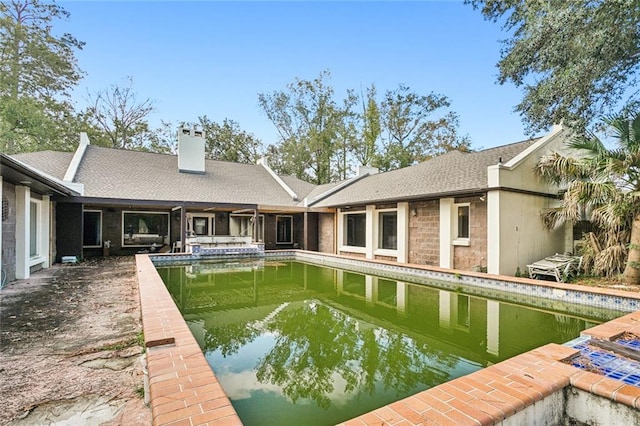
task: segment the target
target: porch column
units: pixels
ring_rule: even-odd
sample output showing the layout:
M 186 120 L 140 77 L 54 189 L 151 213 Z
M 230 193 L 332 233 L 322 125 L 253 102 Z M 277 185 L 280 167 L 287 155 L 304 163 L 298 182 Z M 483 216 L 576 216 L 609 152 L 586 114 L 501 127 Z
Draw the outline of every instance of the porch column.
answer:
M 180 205 L 181 213 L 180 221 L 181 223 L 181 234 L 180 239 L 181 237 L 181 243 L 180 252 L 185 252 L 186 250 L 186 210 L 184 205 L 182 205 L 181 207 Z
M 50 225 L 51 209 L 50 196 L 46 195 L 42 195 L 41 218 L 38 228 L 39 232 L 37 244 L 39 245 L 39 252 L 43 260 L 42 267 L 47 269 L 50 265 Z
M 375 240 L 376 230 L 374 229 L 377 225 L 377 221 L 375 215 L 375 205 L 366 205 L 366 238 L 365 242 L 366 250 L 366 259 L 374 259 L 374 251 L 377 245 Z
M 487 272 L 490 274 L 499 274 L 500 272 L 501 260 L 501 228 L 500 221 L 501 217 L 500 212 L 500 195 L 499 191 L 489 191 L 487 195 Z
M 402 263 L 408 263 L 409 243 L 409 202 L 399 202 L 397 205 L 397 262 Z
M 303 227 L 303 249 L 307 250 L 309 246 L 308 242 L 309 238 L 308 217 L 308 212 L 305 211 L 303 214 L 303 222 L 304 220 Z
M 253 241 L 254 243 L 259 241 L 259 218 L 258 209 L 256 208 L 254 209 L 253 222 Z
M 30 255 L 30 188 L 25 186 L 15 186 L 16 198 L 16 279 L 23 279 L 29 278 L 30 274 L 30 264 L 29 266 Z
M 334 251 L 337 255 L 340 249 L 344 244 L 344 216 L 341 215 L 341 209 L 338 208 L 334 216 L 334 231 L 335 229 L 334 238 Z
M 440 200 L 440 213 L 439 218 L 440 222 L 439 235 L 440 242 L 439 259 L 439 266 L 445 268 L 453 268 L 453 243 L 452 243 L 454 203 L 454 198 L 444 198 Z

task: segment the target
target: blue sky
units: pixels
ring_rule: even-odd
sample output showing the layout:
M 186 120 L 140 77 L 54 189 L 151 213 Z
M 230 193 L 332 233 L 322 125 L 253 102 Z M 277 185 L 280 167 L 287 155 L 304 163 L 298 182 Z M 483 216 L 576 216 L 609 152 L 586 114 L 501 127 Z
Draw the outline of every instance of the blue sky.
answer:
M 87 73 L 74 95 L 79 107 L 84 106 L 87 91 L 94 92 L 132 76 L 137 97 L 153 99 L 157 110 L 149 119 L 154 127 L 162 119 L 174 122 L 195 120 L 200 114 L 220 123 L 225 117 L 237 121 L 242 129 L 252 133 L 266 144 L 277 142 L 275 129 L 258 107 L 258 94 L 283 90 L 296 78 L 312 80 L 324 69 L 331 72 L 330 82 L 340 100 L 348 89 L 363 89 L 375 83 L 380 94 L 403 83 L 419 94 L 434 92 L 448 96 L 460 117 L 461 133 L 469 135 L 475 148 L 487 148 L 528 138 L 521 119 L 513 110 L 521 97 L 521 91 L 510 84 L 500 86 L 496 80 L 501 44 L 506 35 L 498 24 L 485 21 L 481 14 L 460 1 L 366 2 L 296 2 L 237 2 L 200 1 L 188 2 L 144 1 L 133 2 L 61 1 L 61 5 L 71 14 L 69 20 L 57 23 L 56 28 L 70 33 L 87 44 L 77 55 L 80 67 Z

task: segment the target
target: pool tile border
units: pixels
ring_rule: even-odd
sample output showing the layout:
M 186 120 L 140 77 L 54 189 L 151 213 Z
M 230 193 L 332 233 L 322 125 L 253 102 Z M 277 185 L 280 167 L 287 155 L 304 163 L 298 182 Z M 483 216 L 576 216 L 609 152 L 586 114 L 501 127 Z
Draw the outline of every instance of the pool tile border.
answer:
M 562 361 L 580 352 L 564 345 L 549 344 L 409 397 L 342 423 L 346 426 L 378 424 L 450 424 L 487 425 L 497 423 L 567 386 L 572 386 L 631 407 L 640 408 L 640 393 L 636 387 L 572 367 Z M 154 425 L 193 425 L 197 424 L 236 425 L 242 424 L 157 272 L 149 255 L 137 255 L 136 259 L 145 342 L 147 348 L 147 358 L 150 398 Z M 640 295 L 596 288 L 586 291 L 574 285 L 542 282 L 521 278 L 503 277 L 479 273 L 459 272 L 438 268 L 407 265 L 415 275 L 459 285 L 460 283 L 527 296 L 565 300 L 580 304 L 597 303 L 602 307 L 616 306 L 619 310 L 634 310 L 640 300 Z M 291 258 L 353 269 L 369 272 L 374 264 L 388 274 L 407 277 L 399 272 L 406 266 L 384 261 L 375 261 L 298 251 L 266 252 L 265 258 L 274 260 Z M 640 335 L 640 312 L 635 312 L 587 330 L 582 334 L 613 340 L 625 331 Z M 166 342 L 173 338 L 175 343 L 153 346 L 154 342 Z

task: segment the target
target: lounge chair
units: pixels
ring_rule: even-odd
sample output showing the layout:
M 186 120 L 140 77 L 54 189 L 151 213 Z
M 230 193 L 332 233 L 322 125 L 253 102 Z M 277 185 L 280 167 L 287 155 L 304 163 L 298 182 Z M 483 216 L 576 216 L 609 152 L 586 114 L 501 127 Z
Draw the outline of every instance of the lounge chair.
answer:
M 546 276 L 554 277 L 559 282 L 564 282 L 568 279 L 577 275 L 580 270 L 582 262 L 582 256 L 575 256 L 559 254 L 554 254 L 556 255 L 546 257 L 527 266 L 531 278 L 537 279 Z

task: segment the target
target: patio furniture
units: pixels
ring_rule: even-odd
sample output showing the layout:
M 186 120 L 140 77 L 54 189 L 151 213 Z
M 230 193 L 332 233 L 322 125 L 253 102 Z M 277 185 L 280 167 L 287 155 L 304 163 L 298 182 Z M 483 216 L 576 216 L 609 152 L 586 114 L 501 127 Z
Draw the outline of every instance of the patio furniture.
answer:
M 580 269 L 582 262 L 582 256 L 575 256 L 559 254 L 556 254 L 552 256 L 546 257 L 527 266 L 530 278 L 538 279 L 545 276 L 550 276 L 554 278 L 559 282 L 564 282 L 568 279 L 577 275 Z

